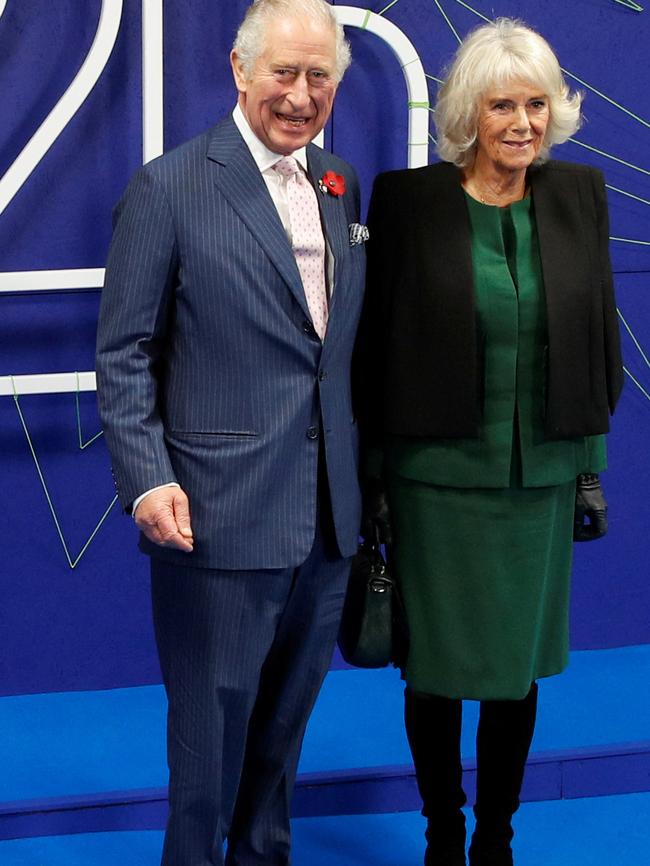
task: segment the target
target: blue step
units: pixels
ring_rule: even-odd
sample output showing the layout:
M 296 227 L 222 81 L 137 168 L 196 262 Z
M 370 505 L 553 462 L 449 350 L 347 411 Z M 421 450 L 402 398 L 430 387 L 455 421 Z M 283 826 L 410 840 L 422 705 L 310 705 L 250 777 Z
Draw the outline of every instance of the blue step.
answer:
M 103 691 L 21 696 L 0 698 L 0 765 L 4 770 L 0 807 L 0 838 L 129 827 L 154 829 L 163 825 L 166 808 L 165 701 L 161 686 Z M 541 682 L 539 719 L 523 796 L 531 801 L 650 790 L 650 645 L 574 653 L 566 673 Z M 308 727 L 293 810 L 296 816 L 391 811 L 417 808 L 418 802 L 408 748 L 402 725 L 402 685 L 396 671 L 331 670 Z M 463 746 L 467 787 L 471 798 L 474 783 L 473 744 L 478 704 L 466 701 Z
M 513 845 L 517 866 L 644 866 L 650 862 L 650 793 L 561 801 L 525 803 L 515 818 L 516 833 Z M 417 812 L 304 818 L 292 820 L 293 862 L 298 866 L 388 866 L 421 864 L 423 857 L 423 820 Z M 163 834 L 159 831 L 117 831 L 110 832 L 0 841 L 0 862 L 6 866 L 113 866 L 120 863 L 136 866 L 159 866 Z

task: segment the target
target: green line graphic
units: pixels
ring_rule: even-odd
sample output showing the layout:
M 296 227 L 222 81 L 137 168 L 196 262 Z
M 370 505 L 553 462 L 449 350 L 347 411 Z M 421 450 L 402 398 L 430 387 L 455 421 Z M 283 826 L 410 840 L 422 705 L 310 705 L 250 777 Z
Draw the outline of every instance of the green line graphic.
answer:
M 617 313 L 626 330 L 647 367 L 650 368 L 650 360 L 646 352 L 641 345 L 619 308 L 617 308 Z M 623 370 L 637 387 L 650 402 L 650 395 L 646 389 L 624 364 Z
M 14 393 L 13 398 L 32 458 L 51 514 L 70 569 L 75 569 L 86 552 L 101 527 L 104 523 L 118 499 L 117 494 L 112 500 L 76 557 L 72 557 L 67 543 L 47 484 L 23 413 L 20 404 L 20 398 L 16 392 L 14 383 Z M 93 439 L 81 447 L 86 447 L 101 434 L 97 434 Z M 81 433 L 78 438 L 81 444 Z
M 101 430 L 84 443 L 83 439 L 80 409 L 79 395 L 80 391 L 79 384 L 79 373 L 76 372 L 77 389 L 75 394 L 76 414 L 78 439 L 79 449 L 83 451 L 90 445 L 103 435 L 103 430 Z
M 650 205 L 650 200 L 648 200 L 628 191 L 621 189 L 610 184 L 605 184 L 606 188 L 625 196 L 633 199 L 647 205 Z
M 486 22 L 490 22 L 493 20 L 487 16 L 486 16 L 466 3 L 461 0 L 455 0 L 458 4 L 462 6 L 476 15 Z
M 571 78 L 612 105 L 628 115 L 646 127 L 650 129 L 650 123 L 633 112 L 623 106 L 602 92 L 562 67 L 563 73 Z
M 646 365 L 650 368 L 650 361 L 647 354 L 642 347 L 640 343 L 631 329 L 628 323 L 622 314 L 619 308 L 617 308 L 618 315 L 631 338 L 642 357 Z
M 399 0 L 392 0 L 388 5 L 379 12 L 376 14 L 381 15 L 382 15 L 399 2 Z
M 639 12 L 643 12 L 645 8 L 641 6 L 633 0 L 613 0 L 613 2 L 617 3 L 634 11 Z
M 454 35 L 460 45 L 461 41 L 462 43 L 462 39 L 454 27 L 452 23 L 441 4 L 438 0 L 434 0 L 435 4 Z
M 589 150 L 600 155 L 646 175 L 650 176 L 650 170 L 643 168 L 593 146 L 572 137 L 567 141 Z
M 613 236 L 609 236 L 609 240 L 623 243 L 633 244 L 645 246 L 650 246 L 650 241 L 646 241 L 637 239 L 632 239 Z
M 646 398 L 650 401 L 650 394 L 644 387 L 629 370 L 624 364 L 623 369 L 624 371 L 633 382 L 637 388 L 641 391 Z

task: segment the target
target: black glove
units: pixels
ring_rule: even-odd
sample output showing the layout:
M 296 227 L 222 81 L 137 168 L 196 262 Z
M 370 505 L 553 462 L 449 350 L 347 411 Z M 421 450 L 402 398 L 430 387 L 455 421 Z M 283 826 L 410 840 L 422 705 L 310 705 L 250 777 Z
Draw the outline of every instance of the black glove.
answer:
M 363 502 L 361 534 L 366 542 L 378 544 L 391 544 L 392 538 L 390 515 L 384 483 L 381 478 L 371 478 L 362 482 L 362 496 Z
M 598 474 L 582 474 L 577 477 L 573 541 L 590 541 L 604 536 L 608 530 L 607 511 L 607 505 L 599 479 Z M 587 517 L 589 522 L 584 522 Z

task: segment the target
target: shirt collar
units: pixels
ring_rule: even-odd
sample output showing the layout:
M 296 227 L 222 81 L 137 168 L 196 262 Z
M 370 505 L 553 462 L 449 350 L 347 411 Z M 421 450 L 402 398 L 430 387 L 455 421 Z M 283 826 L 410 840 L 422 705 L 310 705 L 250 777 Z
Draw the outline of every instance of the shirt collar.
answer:
M 239 104 L 237 104 L 233 112 L 233 120 L 250 151 L 260 172 L 264 173 L 284 157 L 272 151 L 257 137 L 251 128 Z M 307 161 L 306 146 L 294 151 L 291 155 L 299 164 L 307 174 Z

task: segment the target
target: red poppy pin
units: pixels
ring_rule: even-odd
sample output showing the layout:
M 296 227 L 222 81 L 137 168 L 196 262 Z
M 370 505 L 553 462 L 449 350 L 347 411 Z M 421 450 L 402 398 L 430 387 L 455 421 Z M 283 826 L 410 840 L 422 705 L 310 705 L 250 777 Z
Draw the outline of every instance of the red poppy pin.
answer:
M 328 169 L 318 183 L 321 192 L 331 194 L 337 197 L 343 195 L 346 190 L 345 177 L 337 174 L 333 171 Z

